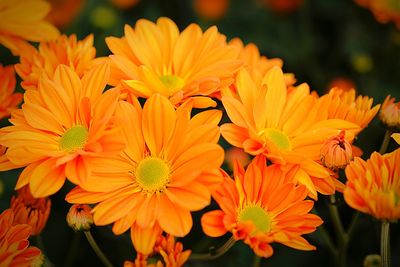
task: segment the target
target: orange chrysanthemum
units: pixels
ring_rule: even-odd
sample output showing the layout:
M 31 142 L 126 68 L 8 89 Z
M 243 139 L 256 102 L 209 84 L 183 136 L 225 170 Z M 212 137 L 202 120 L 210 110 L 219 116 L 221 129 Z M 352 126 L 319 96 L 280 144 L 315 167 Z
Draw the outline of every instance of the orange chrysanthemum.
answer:
M 17 189 L 29 184 L 31 192 L 34 197 L 42 197 L 50 195 L 58 191 L 62 186 L 67 176 L 70 181 L 77 184 L 90 174 L 90 161 L 92 157 L 118 154 L 124 147 L 124 140 L 119 136 L 120 128 L 114 124 L 112 119 L 119 97 L 119 92 L 116 88 L 109 90 L 103 94 L 109 75 L 109 68 L 107 64 L 100 64 L 81 78 L 70 68 L 61 64 L 56 70 L 53 81 L 44 77 L 40 81 L 38 90 L 30 90 L 25 93 L 25 102 L 21 110 L 13 113 L 10 122 L 14 125 L 4 128 L 5 134 L 0 137 L 0 145 L 7 147 L 6 156 L 13 164 L 26 167 L 21 174 L 16 185 Z
M 191 253 L 190 250 L 183 251 L 183 246 L 181 242 L 176 242 L 175 238 L 171 235 L 163 236 L 165 235 L 160 235 L 154 246 L 152 253 L 149 255 L 145 255 L 138 253 L 136 258 L 134 262 L 126 261 L 124 263 L 124 267 L 179 267 L 183 266 L 188 259 Z M 162 259 L 161 261 L 160 256 Z
M 80 12 L 84 5 L 86 1 L 84 0 L 76 0 L 72 1 L 66 0 L 50 0 L 51 6 L 51 10 L 47 16 L 47 20 L 54 24 L 56 26 L 60 28 L 62 28 L 68 26 L 76 16 Z
M 282 71 L 278 67 L 273 67 L 258 84 L 252 80 L 246 70 L 242 71 L 238 74 L 236 85 L 238 92 L 238 98 L 227 96 L 222 97 L 222 101 L 229 117 L 233 123 L 228 123 L 221 126 L 221 132 L 224 138 L 234 146 L 242 148 L 248 153 L 254 155 L 262 154 L 274 162 L 281 164 L 286 164 L 285 168 L 291 168 L 296 174 L 296 178 L 298 182 L 305 185 L 309 191 L 311 197 L 317 198 L 317 191 L 324 194 L 333 194 L 336 180 L 331 178 L 328 171 L 321 165 L 316 162 L 320 159 L 320 152 L 322 144 L 330 137 L 337 134 L 343 129 L 347 132 L 346 138 L 351 139 L 352 133 L 360 129 L 357 125 L 340 119 L 320 120 L 316 107 L 316 98 L 310 94 L 308 86 L 304 84 L 287 90 Z
M 9 116 L 12 109 L 16 108 L 22 100 L 22 93 L 14 93 L 16 82 L 13 66 L 9 66 L 3 67 L 0 63 L 0 120 Z
M 394 150 L 394 152 L 382 155 L 376 152 L 373 153 L 370 158 L 366 161 L 360 158 L 356 158 L 349 164 L 345 170 L 347 180 L 346 187 L 344 191 L 344 198 L 348 205 L 355 209 L 373 216 L 378 219 L 391 220 L 396 220 L 400 218 L 400 163 L 400 149 Z
M 390 129 L 396 130 L 400 130 L 400 102 L 395 103 L 395 98 L 391 98 L 390 94 L 385 99 L 380 110 L 379 114 L 379 118 L 384 125 Z
M 319 113 L 321 119 L 340 119 L 357 124 L 360 128 L 360 131 L 367 127 L 368 125 L 378 112 L 380 107 L 379 104 L 372 107 L 373 102 L 373 98 L 367 96 L 363 96 L 359 95 L 356 98 L 356 91 L 353 89 L 347 91 L 339 88 L 332 88 L 329 93 L 324 95 L 319 98 L 317 102 Z
M 203 33 L 198 24 L 192 24 L 180 33 L 175 23 L 167 18 L 159 18 L 156 24 L 144 19 L 138 20 L 134 29 L 127 25 L 125 27 L 125 36 L 121 38 L 110 37 L 105 40 L 114 55 L 110 56 L 114 65 L 111 84 L 116 85 L 122 82 L 137 96 L 147 98 L 156 93 L 168 97 L 173 104 L 177 106 L 189 99 L 193 99 L 195 107 L 207 107 L 217 105 L 208 96 L 229 85 L 233 82 L 233 75 L 241 65 L 241 61 L 237 59 L 237 51 L 234 47 L 227 45 L 225 36 L 219 33 L 215 25 Z
M 10 208 L 13 210 L 15 215 L 14 218 L 15 223 L 22 224 L 29 224 L 32 228 L 32 235 L 37 235 L 41 233 L 47 222 L 50 213 L 51 203 L 50 198 L 35 198 L 31 195 L 29 187 L 25 186 L 18 190 L 18 195 L 12 197 L 11 202 Z
M 18 0 L 0 0 L 0 15 L 1 19 L 0 28 L 0 43 L 9 49 L 10 49 L 13 54 L 18 55 L 25 49 L 28 44 L 26 41 L 30 41 L 37 42 L 55 39 L 59 34 L 58 30 L 52 25 L 44 20 L 44 19 L 50 10 L 50 4 L 43 0 L 26 0 L 22 1 Z
M 37 49 L 30 45 L 20 56 L 20 63 L 15 66 L 17 74 L 23 79 L 21 84 L 24 89 L 37 89 L 41 75 L 45 75 L 47 78 L 52 79 L 57 68 L 61 64 L 69 66 L 74 69 L 74 70 L 80 78 L 93 66 L 101 59 L 95 59 L 96 54 L 96 50 L 93 44 L 93 35 L 89 35 L 83 41 L 78 41 L 76 36 L 74 34 L 70 36 L 62 35 L 54 41 L 40 43 L 39 48 Z
M 235 240 L 242 240 L 251 247 L 258 256 L 269 257 L 274 253 L 270 243 L 277 242 L 296 249 L 307 250 L 315 250 L 301 235 L 315 231 L 316 227 L 322 224 L 322 220 L 318 216 L 309 213 L 313 206 L 313 200 L 304 200 L 307 196 L 307 190 L 303 185 L 296 186 L 281 170 L 280 166 L 275 164 L 267 167 L 265 157 L 257 156 L 249 165 L 246 172 L 240 164 L 236 165 L 234 172 L 234 180 L 226 176 L 221 186 L 213 193 L 213 197 L 222 209 L 208 212 L 202 216 L 201 221 L 204 232 L 209 236 L 216 237 L 224 235 L 227 231 L 232 232 Z
M 392 21 L 396 24 L 397 28 L 400 28 L 400 4 L 398 1 L 388 0 L 355 0 L 356 3 L 365 8 L 368 8 L 374 15 L 377 21 L 381 23 L 387 23 L 391 21 Z
M 13 210 L 7 209 L 0 214 L 0 266 L 19 267 L 27 267 L 42 266 L 41 252 L 38 248 L 30 246 L 28 241 L 31 231 L 31 227 L 26 224 L 19 224 L 15 222 Z
M 132 104 L 128 102 L 119 102 L 116 113 L 116 118 L 123 126 L 123 131 L 127 141 L 127 146 L 122 154 L 114 158 L 99 158 L 92 162 L 93 175 L 67 195 L 67 201 L 74 203 L 100 203 L 93 209 L 95 225 L 106 225 L 114 222 L 113 233 L 120 234 L 131 228 L 132 241 L 137 251 L 144 254 L 148 254 L 157 238 L 156 232 L 160 229 L 172 235 L 181 237 L 186 235 L 192 227 L 192 218 L 190 212 L 202 209 L 210 203 L 211 191 L 222 180 L 219 168 L 222 163 L 224 154 L 223 150 L 217 143 L 219 139 L 219 130 L 218 126 L 221 116 L 221 112 L 216 110 L 202 112 L 190 119 L 191 108 L 187 106 L 181 106 L 177 111 L 167 98 L 156 93 L 148 99 L 142 109 L 136 98 L 132 99 Z M 142 236 L 153 236 L 147 238 Z M 150 239 L 154 241 L 151 245 Z
M 193 8 L 195 12 L 198 16 L 207 20 L 217 20 L 222 18 L 226 13 L 228 9 L 230 2 L 230 0 L 193 0 Z
M 328 138 L 322 146 L 321 151 L 321 161 L 324 166 L 334 171 L 338 169 L 343 169 L 349 164 L 353 157 L 353 150 L 351 145 L 345 138 L 345 131 L 341 131 L 339 134 Z

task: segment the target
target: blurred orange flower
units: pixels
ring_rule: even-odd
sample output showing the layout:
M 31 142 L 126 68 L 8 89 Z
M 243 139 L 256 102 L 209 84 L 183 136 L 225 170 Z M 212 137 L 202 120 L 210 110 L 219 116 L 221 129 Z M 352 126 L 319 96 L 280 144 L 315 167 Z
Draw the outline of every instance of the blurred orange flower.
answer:
M 0 266 L 18 267 L 27 266 L 42 266 L 41 252 L 38 248 L 30 246 L 28 241 L 31 231 L 31 227 L 26 224 L 19 224 L 15 222 L 13 210 L 7 209 L 0 214 Z
M 16 80 L 13 66 L 9 66 L 3 67 L 0 63 L 0 120 L 9 116 L 12 109 L 15 109 L 22 100 L 22 93 L 14 93 L 15 88 L 16 84 Z
M 217 20 L 222 18 L 226 13 L 228 9 L 230 2 L 230 0 L 193 0 L 193 8 L 196 14 L 200 17 L 207 20 Z
M 53 41 L 40 43 L 38 50 L 34 46 L 29 46 L 29 49 L 24 50 L 20 57 L 20 63 L 15 65 L 16 71 L 23 80 L 21 84 L 24 89 L 37 89 L 40 77 L 43 75 L 50 79 L 53 79 L 55 71 L 59 65 L 63 64 L 71 67 L 76 73 L 80 77 L 99 61 L 105 59 L 103 58 L 95 59 L 96 54 L 96 50 L 93 44 L 93 35 L 89 35 L 83 40 L 78 40 L 75 34 L 70 36 L 62 35 Z
M 176 242 L 175 238 L 171 235 L 163 236 L 165 235 L 160 235 L 154 246 L 152 253 L 148 255 L 138 253 L 135 262 L 125 261 L 124 263 L 124 267 L 178 267 L 183 266 L 188 259 L 190 255 L 191 251 L 189 250 L 183 251 L 183 246 L 181 242 Z
M 243 151 L 244 150 L 236 147 L 232 147 L 228 149 L 227 148 L 225 155 L 225 161 L 231 170 L 233 170 L 234 164 L 235 161 L 239 161 L 239 163 L 243 166 L 247 166 L 248 164 L 251 160 L 248 154 Z
M 400 28 L 400 4 L 398 1 L 388 0 L 355 0 L 356 3 L 365 8 L 367 8 L 371 10 L 371 11 L 374 15 L 377 21 L 381 23 L 388 23 L 388 22 L 392 21 L 396 24 L 397 28 Z
M 334 79 L 329 83 L 328 88 L 329 90 L 335 87 L 336 87 L 340 90 L 343 90 L 343 92 L 346 92 L 356 88 L 355 83 L 350 79 L 343 77 L 338 77 Z
M 146 255 L 153 246 L 149 240 L 157 241 L 155 232 L 160 228 L 167 233 L 181 237 L 186 235 L 192 227 L 191 211 L 197 211 L 208 205 L 211 200 L 211 190 L 215 189 L 221 180 L 221 174 L 219 168 L 223 161 L 224 151 L 217 143 L 219 139 L 219 131 L 218 124 L 221 118 L 221 112 L 217 110 L 210 110 L 199 113 L 190 119 L 191 106 L 181 106 L 177 111 L 167 98 L 158 94 L 154 94 L 147 100 L 142 110 L 137 99 L 133 98 L 131 102 L 122 102 L 118 104 L 116 115 L 116 121 L 123 126 L 123 134 L 127 141 L 127 146 L 123 153 L 113 158 L 98 158 L 91 162 L 92 175 L 67 195 L 67 201 L 73 203 L 100 203 L 93 209 L 95 225 L 106 225 L 114 222 L 113 230 L 114 234 L 121 234 L 130 228 L 133 243 L 137 251 Z
M 290 13 L 295 11 L 303 5 L 304 0 L 263 0 L 264 4 L 275 12 L 285 14 Z
M 11 202 L 10 208 L 13 209 L 15 215 L 14 218 L 15 223 L 24 224 L 29 224 L 32 228 L 32 235 L 37 235 L 41 233 L 47 222 L 50 213 L 51 203 L 50 198 L 35 198 L 31 195 L 30 191 L 29 186 L 25 186 L 18 190 L 18 195 L 12 197 Z
M 376 152 L 372 153 L 371 157 L 366 161 L 360 158 L 356 158 L 349 164 L 345 170 L 347 180 L 346 187 L 344 191 L 344 198 L 348 205 L 355 209 L 373 216 L 378 219 L 387 220 L 396 220 L 400 218 L 400 204 L 399 200 L 400 194 L 400 149 L 394 150 L 394 152 L 382 155 Z
M 43 0 L 26 0 L 22 1 L 18 0 L 0 0 L 0 16 L 2 21 L 0 24 L 0 43 L 9 49 L 14 55 L 18 55 L 25 49 L 28 44 L 26 41 L 40 42 L 55 39 L 59 34 L 58 30 L 52 25 L 44 20 L 51 8 L 49 3 Z
M 119 135 L 121 129 L 113 124 L 112 119 L 119 97 L 119 90 L 113 89 L 109 90 L 103 94 L 109 75 L 109 68 L 107 64 L 102 64 L 97 66 L 80 79 L 73 69 L 62 64 L 55 70 L 54 81 L 44 78 L 40 80 L 38 90 L 30 90 L 25 93 L 25 102 L 20 112 L 14 112 L 10 122 L 14 125 L 3 128 L 6 134 L 0 136 L 0 145 L 7 147 L 6 156 L 13 164 L 26 167 L 21 174 L 16 185 L 17 189 L 29 184 L 31 192 L 34 197 L 43 197 L 56 193 L 62 186 L 67 176 L 70 181 L 76 184 L 84 180 L 90 173 L 90 161 L 92 157 L 118 154 L 124 147 L 124 141 Z
M 247 71 L 243 70 L 237 76 L 236 85 L 238 92 L 238 98 L 227 96 L 222 96 L 222 102 L 229 117 L 233 123 L 226 123 L 221 126 L 221 134 L 230 144 L 243 149 L 248 153 L 254 155 L 262 154 L 275 163 L 286 164 L 285 168 L 290 168 L 296 172 L 296 178 L 298 182 L 306 186 L 311 197 L 317 198 L 317 191 L 324 194 L 332 194 L 335 189 L 335 182 L 324 167 L 319 164 L 321 147 L 327 138 L 337 134 L 343 129 L 347 132 L 346 138 L 350 140 L 354 137 L 352 133 L 360 130 L 357 125 L 343 120 L 335 119 L 320 120 L 318 111 L 315 107 L 317 98 L 310 94 L 308 86 L 304 84 L 288 90 L 281 69 L 274 67 L 258 83 L 251 78 Z
M 225 175 L 222 185 L 213 193 L 213 197 L 222 209 L 208 212 L 202 216 L 201 221 L 204 232 L 211 237 L 223 236 L 227 231 L 232 232 L 235 240 L 242 240 L 251 247 L 258 256 L 269 257 L 274 253 L 270 243 L 277 242 L 296 249 L 305 250 L 312 250 L 316 249 L 301 236 L 315 231 L 317 226 L 321 225 L 322 221 L 318 216 L 309 213 L 315 203 L 311 200 L 304 200 L 307 196 L 307 188 L 301 185 L 297 186 L 281 171 L 280 166 L 274 164 L 267 167 L 265 157 L 257 156 L 249 165 L 245 171 L 240 164 L 235 165 L 234 180 Z
M 74 1 L 66 0 L 49 0 L 51 5 L 51 9 L 46 18 L 49 21 L 59 28 L 63 28 L 69 25 L 72 21 L 82 9 L 86 1 L 84 0 L 72 0 Z
M 105 40 L 113 54 L 110 56 L 113 63 L 111 85 L 117 85 L 121 83 L 137 96 L 147 98 L 156 93 L 168 97 L 176 107 L 191 98 L 195 107 L 203 108 L 217 105 L 209 96 L 222 88 L 230 85 L 233 81 L 233 76 L 241 65 L 241 61 L 237 59 L 237 50 L 232 46 L 226 44 L 226 37 L 218 32 L 217 28 L 213 26 L 203 33 L 198 24 L 192 24 L 180 33 L 176 24 L 168 18 L 159 18 L 156 23 L 143 19 L 138 20 L 134 29 L 127 25 L 125 27 L 125 36 L 121 38 L 109 37 Z
M 112 4 L 119 8 L 124 9 L 128 9 L 133 7 L 137 5 L 140 1 L 141 0 L 109 0 Z
M 395 103 L 395 98 L 391 98 L 390 94 L 385 99 L 381 107 L 379 114 L 379 118 L 384 125 L 390 129 L 395 130 L 400 130 L 400 102 Z

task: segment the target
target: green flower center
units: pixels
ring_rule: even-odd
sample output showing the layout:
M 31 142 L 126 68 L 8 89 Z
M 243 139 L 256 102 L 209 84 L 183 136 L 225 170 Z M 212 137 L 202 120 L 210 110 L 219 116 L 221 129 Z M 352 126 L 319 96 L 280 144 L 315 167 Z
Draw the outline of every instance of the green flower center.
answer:
M 67 130 L 61 137 L 60 142 L 59 140 L 60 147 L 61 149 L 69 152 L 73 152 L 84 147 L 88 139 L 89 132 L 87 128 L 81 125 L 76 125 Z
M 256 234 L 257 232 L 261 232 L 265 233 L 270 231 L 271 229 L 271 225 L 272 221 L 270 216 L 264 209 L 259 206 L 255 205 L 249 205 L 240 211 L 238 215 L 238 221 L 244 223 L 242 222 L 250 221 L 254 224 L 255 228 L 254 232 L 251 234 Z
M 163 192 L 167 185 L 169 181 L 170 175 L 170 168 L 168 164 L 163 160 L 159 158 L 155 157 L 147 157 L 139 162 L 135 170 L 135 177 L 138 184 L 142 189 L 144 191 L 150 193 L 159 192 Z
M 184 85 L 184 80 L 181 78 L 177 76 L 173 75 L 164 75 L 160 77 L 160 79 L 161 81 L 168 90 L 169 97 L 170 96 L 181 90 Z
M 271 142 L 280 149 L 284 150 L 289 151 L 292 149 L 291 143 L 289 138 L 286 134 L 279 130 L 271 128 L 266 128 L 258 133 L 258 135 L 264 139 L 266 142 L 267 140 Z

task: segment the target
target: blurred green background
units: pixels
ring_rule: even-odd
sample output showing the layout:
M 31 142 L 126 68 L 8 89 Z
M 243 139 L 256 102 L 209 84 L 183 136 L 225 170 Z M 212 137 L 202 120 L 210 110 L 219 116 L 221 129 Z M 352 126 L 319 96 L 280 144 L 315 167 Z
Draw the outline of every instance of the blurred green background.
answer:
M 110 54 L 103 38 L 110 36 L 123 36 L 123 24 L 134 25 L 137 19 L 146 18 L 154 21 L 161 16 L 171 17 L 182 30 L 192 22 L 199 23 L 203 29 L 215 24 L 228 40 L 239 36 L 245 43 L 252 42 L 258 46 L 262 54 L 269 58 L 278 57 L 284 59 L 284 70 L 295 74 L 298 83 L 307 82 L 316 91 L 321 94 L 327 91 L 331 82 L 337 78 L 345 78 L 351 80 L 360 94 L 374 96 L 374 104 L 381 103 L 388 93 L 400 100 L 400 32 L 392 23 L 379 24 L 369 10 L 361 7 L 351 0 L 305 0 L 299 7 L 287 12 L 279 12 L 269 7 L 261 0 L 230 0 L 225 13 L 220 19 L 206 19 L 195 10 L 191 0 L 142 0 L 132 7 L 121 9 L 108 0 L 84 1 L 71 22 L 62 28 L 62 32 L 69 34 L 75 33 L 80 40 L 89 34 L 94 33 L 98 57 Z M 47 254 L 52 263 L 57 266 L 102 266 L 83 236 L 69 229 L 64 219 L 69 206 L 64 200 L 65 194 L 72 188 L 72 184 L 66 184 L 61 191 L 52 197 L 52 212 L 48 223 L 42 234 Z M 277 244 L 273 245 L 275 252 L 271 258 L 262 261 L 261 266 L 336 266 L 318 231 L 306 237 L 310 242 L 318 247 L 317 251 L 309 252 L 298 251 Z M 348 250 L 348 266 L 362 266 L 365 255 L 379 253 L 380 223 L 368 216 L 362 215 Z M 111 227 L 98 227 L 93 229 L 93 233 L 100 246 L 116 266 L 121 266 L 124 260 L 133 260 L 135 256 L 128 233 L 117 237 L 112 234 Z M 189 262 L 186 266 L 252 266 L 254 255 L 246 245 L 238 242 L 228 253 L 219 259 L 211 262 Z M 205 237 L 199 226 L 201 211 L 194 214 L 194 226 L 190 234 L 182 240 L 185 247 L 196 252 L 207 252 L 210 246 L 220 246 L 228 237 L 213 239 Z M 364 158 L 368 158 L 371 152 L 378 149 L 385 131 L 376 118 L 362 134 L 356 142 L 364 151 Z M 7 209 L 20 170 L 0 172 L 0 210 Z M 400 226 L 394 222 L 391 229 L 393 266 L 400 266 Z M 328 198 L 322 195 L 316 205 L 316 209 L 324 220 L 329 233 L 333 232 L 326 209 Z M 353 212 L 344 202 L 340 194 L 338 204 L 346 227 Z M 5 65 L 16 63 L 19 58 L 13 57 L 5 48 L 0 48 L 1 63 Z M 1 120 L 1 127 L 8 124 L 7 120 Z M 390 151 L 397 146 L 391 142 Z M 214 202 L 207 210 L 216 208 Z

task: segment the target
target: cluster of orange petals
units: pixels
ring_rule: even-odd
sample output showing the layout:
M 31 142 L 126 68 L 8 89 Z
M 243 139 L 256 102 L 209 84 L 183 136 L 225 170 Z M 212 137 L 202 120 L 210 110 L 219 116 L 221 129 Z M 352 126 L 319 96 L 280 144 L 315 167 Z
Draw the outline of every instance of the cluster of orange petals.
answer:
M 93 209 L 95 225 L 104 225 L 114 223 L 113 230 L 114 234 L 121 234 L 130 228 L 133 243 L 137 251 L 147 255 L 151 250 L 161 230 L 178 237 L 185 236 L 192 227 L 192 218 L 190 212 L 200 210 L 208 205 L 211 200 L 211 190 L 215 188 L 221 180 L 221 174 L 219 168 L 223 161 L 224 151 L 217 143 L 219 139 L 219 131 L 218 124 L 221 118 L 221 111 L 211 110 L 201 112 L 190 119 L 191 105 L 182 106 L 176 110 L 170 101 L 166 97 L 156 94 L 148 99 L 142 109 L 136 98 L 132 98 L 130 102 L 119 102 L 115 115 L 115 119 L 122 127 L 123 136 L 126 140 L 126 149 L 116 157 L 99 157 L 91 161 L 92 175 L 80 183 L 78 187 L 70 192 L 67 196 L 67 201 L 74 203 L 100 203 Z
M 395 98 L 392 98 L 389 94 L 385 99 L 380 110 L 379 114 L 379 118 L 383 124 L 387 127 L 392 130 L 400 130 L 400 102 L 395 102 Z
M 22 94 L 14 92 L 16 84 L 16 80 L 13 66 L 8 66 L 4 67 L 0 64 L 0 120 L 9 116 L 12 110 L 17 108 L 18 104 L 22 101 Z
M 397 28 L 400 28 L 400 5 L 398 1 L 386 0 L 355 0 L 356 3 L 363 7 L 370 9 L 373 14 L 378 22 L 383 23 L 393 22 L 396 24 Z
M 183 246 L 181 242 L 176 242 L 175 238 L 171 235 L 163 236 L 165 235 L 160 235 L 157 240 L 154 246 L 152 253 L 148 255 L 144 255 L 139 252 L 134 262 L 126 261 L 124 263 L 124 267 L 179 267 L 183 266 L 188 259 L 192 251 L 188 250 L 183 251 Z M 162 258 L 162 260 L 159 259 L 160 255 Z
M 301 235 L 313 232 L 323 222 L 318 216 L 309 213 L 315 203 L 311 200 L 305 200 L 307 193 L 306 187 L 293 183 L 292 175 L 281 170 L 280 166 L 274 164 L 267 167 L 265 157 L 257 156 L 249 165 L 245 171 L 241 165 L 236 164 L 234 172 L 234 180 L 225 175 L 222 185 L 213 193 L 213 197 L 222 209 L 208 212 L 203 215 L 201 221 L 204 232 L 209 236 L 216 237 L 224 235 L 227 231 L 232 232 L 236 240 L 242 240 L 252 248 L 256 254 L 262 257 L 269 257 L 274 253 L 270 243 L 277 242 L 296 249 L 305 250 L 315 250 L 314 246 L 310 245 Z
M 16 222 L 13 210 L 7 209 L 0 214 L 0 266 L 19 267 L 38 266 L 42 266 L 42 262 L 41 253 L 39 249 L 35 247 L 29 246 L 29 242 L 28 239 L 31 233 L 31 226 L 24 224 L 19 224 Z
M 55 39 L 59 34 L 58 30 L 51 24 L 45 21 L 46 16 L 50 10 L 50 4 L 44 0 L 26 0 L 22 1 L 18 0 L 0 0 L 0 15 L 1 19 L 0 30 L 0 43 L 9 49 L 14 55 L 18 55 L 28 47 L 28 41 L 38 42 Z
M 399 200 L 400 196 L 400 149 L 394 150 L 394 152 L 382 155 L 376 152 L 373 153 L 370 158 L 366 161 L 360 158 L 356 158 L 349 164 L 345 170 L 347 179 L 346 187 L 344 191 L 344 197 L 349 206 L 355 209 L 373 216 L 377 219 L 395 221 L 400 218 L 400 204 Z

